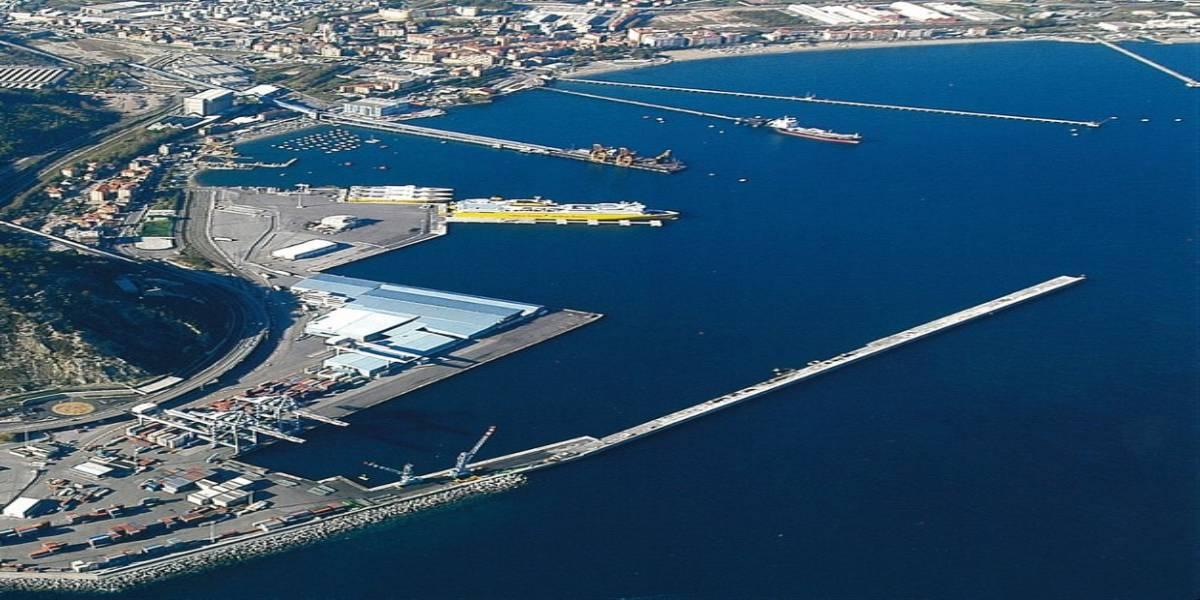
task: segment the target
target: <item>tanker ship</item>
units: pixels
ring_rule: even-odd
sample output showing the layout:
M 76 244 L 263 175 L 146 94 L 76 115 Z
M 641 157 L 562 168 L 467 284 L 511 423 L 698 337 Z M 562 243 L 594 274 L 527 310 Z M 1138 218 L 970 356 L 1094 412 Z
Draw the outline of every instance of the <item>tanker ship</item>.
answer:
M 678 212 L 647 209 L 643 204 L 636 202 L 611 202 L 591 204 L 559 204 L 553 201 L 536 197 L 531 199 L 504 199 L 496 197 L 487 199 L 469 199 L 450 204 L 450 219 L 456 221 L 481 221 L 485 222 L 508 221 L 647 221 L 673 219 L 678 216 Z
M 786 116 L 768 121 L 766 125 L 777 132 L 787 135 L 820 141 L 848 144 L 859 144 L 863 138 L 858 133 L 847 134 L 816 128 L 801 127 L 795 118 Z

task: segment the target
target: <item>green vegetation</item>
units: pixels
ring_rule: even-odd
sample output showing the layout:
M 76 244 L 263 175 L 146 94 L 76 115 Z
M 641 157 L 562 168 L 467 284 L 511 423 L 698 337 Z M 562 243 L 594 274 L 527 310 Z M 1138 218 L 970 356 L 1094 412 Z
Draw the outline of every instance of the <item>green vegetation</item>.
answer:
M 279 84 L 300 92 L 309 93 L 320 96 L 324 93 L 334 89 L 341 83 L 338 76 L 354 69 L 352 65 L 337 63 L 329 63 L 313 65 L 294 65 L 283 67 L 261 69 L 255 72 L 255 82 L 260 83 Z
M 307 34 L 312 34 L 316 32 L 322 20 L 321 16 L 313 16 L 307 18 L 302 21 L 301 26 L 302 31 Z
M 513 9 L 513 3 L 506 0 L 460 0 L 454 3 L 456 6 L 471 7 L 476 7 L 488 11 L 504 12 Z
M 767 27 L 787 27 L 803 25 L 807 22 L 799 17 L 782 12 L 778 10 L 733 10 L 730 15 L 740 20 Z
M 54 386 L 128 382 L 156 374 L 164 374 L 191 364 L 209 348 L 223 328 L 221 311 L 200 300 L 181 297 L 189 289 L 158 278 L 150 272 L 116 262 L 67 252 L 50 252 L 21 236 L 0 232 L 0 395 Z M 150 297 L 122 290 L 117 281 L 130 282 L 141 290 L 158 289 L 173 293 Z
M 163 191 L 161 195 L 155 198 L 150 206 L 150 209 L 157 210 L 177 210 L 181 204 L 183 197 L 183 191 L 178 188 L 173 188 L 168 190 Z
M 112 67 L 104 65 L 89 65 L 72 74 L 68 80 L 70 85 L 76 88 L 92 89 L 97 90 L 105 90 L 123 75 L 121 71 Z
M 57 63 L 41 55 L 8 46 L 0 46 L 0 63 L 7 64 L 17 64 L 31 66 L 57 66 Z
M 0 151 L 0 163 L 48 151 L 59 144 L 118 121 L 118 114 L 100 108 L 85 97 L 64 92 L 44 91 L 22 91 L 0 90 Z
M 153 152 L 160 145 L 187 134 L 177 129 L 164 129 L 157 131 L 142 128 L 114 143 L 110 144 L 95 152 L 87 155 L 84 160 L 118 164 L 123 163 L 137 156 Z
M 216 267 L 213 263 L 189 247 L 185 247 L 181 252 L 177 261 L 178 263 L 191 268 L 201 270 L 208 270 Z
M 171 237 L 173 230 L 173 219 L 169 218 L 150 218 L 143 223 L 139 232 L 142 237 Z

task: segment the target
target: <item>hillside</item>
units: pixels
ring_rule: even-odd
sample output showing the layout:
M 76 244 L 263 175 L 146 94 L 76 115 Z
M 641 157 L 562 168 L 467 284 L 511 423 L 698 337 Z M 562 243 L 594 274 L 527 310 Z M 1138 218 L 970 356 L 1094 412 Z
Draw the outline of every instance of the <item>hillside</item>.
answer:
M 26 156 L 46 151 L 67 140 L 116 121 L 119 115 L 100 108 L 84 96 L 64 92 L 0 90 L 0 151 L 0 164 Z
M 0 395 L 54 386 L 133 382 L 153 375 L 167 373 L 193 363 L 220 335 L 219 313 L 199 302 L 178 295 L 186 290 L 110 261 L 63 252 L 51 252 L 6 233 L 0 233 Z

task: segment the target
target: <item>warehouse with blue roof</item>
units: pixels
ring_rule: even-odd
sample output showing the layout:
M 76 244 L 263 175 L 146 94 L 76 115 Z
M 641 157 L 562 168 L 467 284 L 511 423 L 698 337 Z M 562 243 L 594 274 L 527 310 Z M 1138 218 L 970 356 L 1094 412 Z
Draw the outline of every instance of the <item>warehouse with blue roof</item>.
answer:
M 542 306 L 471 295 L 392 284 L 328 274 L 319 274 L 293 285 L 292 290 L 308 306 L 333 310 L 309 322 L 304 329 L 307 334 L 328 338 L 329 343 L 351 350 L 325 362 L 329 368 L 372 376 L 380 371 L 378 360 L 387 360 L 390 364 L 410 362 L 434 356 L 462 343 L 482 337 L 500 329 L 531 318 L 546 311 Z M 372 357 L 373 361 L 363 361 L 344 355 L 351 353 Z

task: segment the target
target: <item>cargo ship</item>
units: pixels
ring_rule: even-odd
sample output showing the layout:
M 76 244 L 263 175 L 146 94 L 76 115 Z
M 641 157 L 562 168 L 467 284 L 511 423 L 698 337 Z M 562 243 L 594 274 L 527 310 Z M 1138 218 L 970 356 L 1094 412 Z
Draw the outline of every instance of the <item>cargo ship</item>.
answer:
M 455 221 L 480 221 L 484 222 L 555 221 L 579 222 L 604 221 L 657 221 L 677 218 L 678 212 L 647 209 L 643 204 L 636 202 L 613 202 L 590 204 L 562 204 L 538 197 L 530 199 L 506 199 L 494 197 L 486 199 L 472 199 L 451 203 L 449 217 Z
M 820 141 L 848 144 L 859 144 L 863 138 L 856 133 L 847 134 L 816 128 L 801 127 L 795 118 L 787 116 L 771 120 L 766 123 L 768 127 L 782 134 Z

